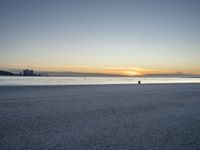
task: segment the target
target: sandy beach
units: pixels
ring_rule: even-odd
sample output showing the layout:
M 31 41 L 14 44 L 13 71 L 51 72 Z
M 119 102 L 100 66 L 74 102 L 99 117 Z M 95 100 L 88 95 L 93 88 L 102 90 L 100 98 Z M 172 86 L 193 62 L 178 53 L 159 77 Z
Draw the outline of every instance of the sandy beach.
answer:
M 83 150 L 104 150 L 102 149 L 114 150 L 118 149 L 123 150 L 135 149 L 136 150 L 159 150 L 163 149 L 168 150 L 195 150 L 200 149 L 200 84 L 148 84 L 144 85 L 96 85 L 52 86 L 0 86 L 0 150 L 20 150 L 25 149 L 29 150 L 44 149 L 50 149 Z

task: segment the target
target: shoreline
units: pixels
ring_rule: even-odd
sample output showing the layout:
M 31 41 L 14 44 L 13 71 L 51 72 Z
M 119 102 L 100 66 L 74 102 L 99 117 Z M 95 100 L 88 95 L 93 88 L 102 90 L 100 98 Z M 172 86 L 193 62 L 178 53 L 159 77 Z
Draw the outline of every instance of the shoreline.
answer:
M 79 85 L 112 85 L 125 84 L 127 85 L 132 84 L 136 84 L 140 81 L 142 85 L 147 84 L 179 84 L 200 83 L 200 78 L 145 78 L 141 77 L 137 78 L 125 77 L 90 77 L 86 78 L 82 77 L 47 77 L 49 78 L 42 77 L 36 77 L 38 78 L 30 77 L 24 77 L 26 78 L 20 77 L 0 77 L 0 86 L 52 86 Z
M 69 84 L 65 85 L 59 84 L 55 85 L 51 84 L 53 85 L 0 85 L 0 87 L 53 87 L 53 86 L 57 87 L 61 87 L 76 86 L 127 86 L 125 85 L 132 86 L 138 86 L 153 85 L 185 85 L 183 84 L 188 85 L 193 85 L 191 84 L 197 85 L 195 84 L 199 85 L 198 84 L 200 85 L 200 83 L 195 82 L 193 83 L 187 83 L 189 82 L 183 83 L 178 83 L 180 82 L 176 83 L 142 83 L 141 81 L 141 84 L 135 83 L 121 83 L 123 84 L 118 83 L 114 84 L 116 83 L 110 84 L 111 83 L 105 84 Z

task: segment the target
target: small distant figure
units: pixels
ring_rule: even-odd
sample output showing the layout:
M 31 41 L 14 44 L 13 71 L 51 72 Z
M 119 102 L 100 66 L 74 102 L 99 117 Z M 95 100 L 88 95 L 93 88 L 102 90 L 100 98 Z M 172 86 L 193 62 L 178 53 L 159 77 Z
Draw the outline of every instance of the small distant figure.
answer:
M 141 84 L 141 81 L 138 81 L 138 84 Z

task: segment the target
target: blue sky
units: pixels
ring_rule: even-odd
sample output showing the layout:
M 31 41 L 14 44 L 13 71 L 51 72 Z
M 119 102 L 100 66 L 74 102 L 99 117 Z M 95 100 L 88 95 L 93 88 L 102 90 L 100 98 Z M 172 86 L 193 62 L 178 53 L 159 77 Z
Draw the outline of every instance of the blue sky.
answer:
M 21 1 L 2 0 L 0 3 L 0 68 L 32 68 L 38 70 L 79 71 L 90 72 L 108 72 L 114 70 L 117 72 L 124 71 L 134 74 L 146 72 L 161 72 L 166 73 L 173 72 L 178 72 L 200 74 L 200 1 L 196 0 L 150 0 L 103 0 L 99 1 L 95 0 L 62 0 L 56 0 L 52 1 L 48 0 L 33 1 L 27 0 Z

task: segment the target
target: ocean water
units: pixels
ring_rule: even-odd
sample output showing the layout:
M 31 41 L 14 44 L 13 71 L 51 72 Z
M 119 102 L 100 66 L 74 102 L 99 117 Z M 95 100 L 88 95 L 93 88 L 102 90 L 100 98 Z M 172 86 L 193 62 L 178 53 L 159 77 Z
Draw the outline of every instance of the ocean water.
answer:
M 17 85 L 15 86 L 32 85 L 80 85 L 99 84 L 137 84 L 139 80 L 143 84 L 163 83 L 200 83 L 200 78 L 176 78 L 156 77 L 32 77 L 14 76 L 0 76 L 0 86 L 12 86 Z

